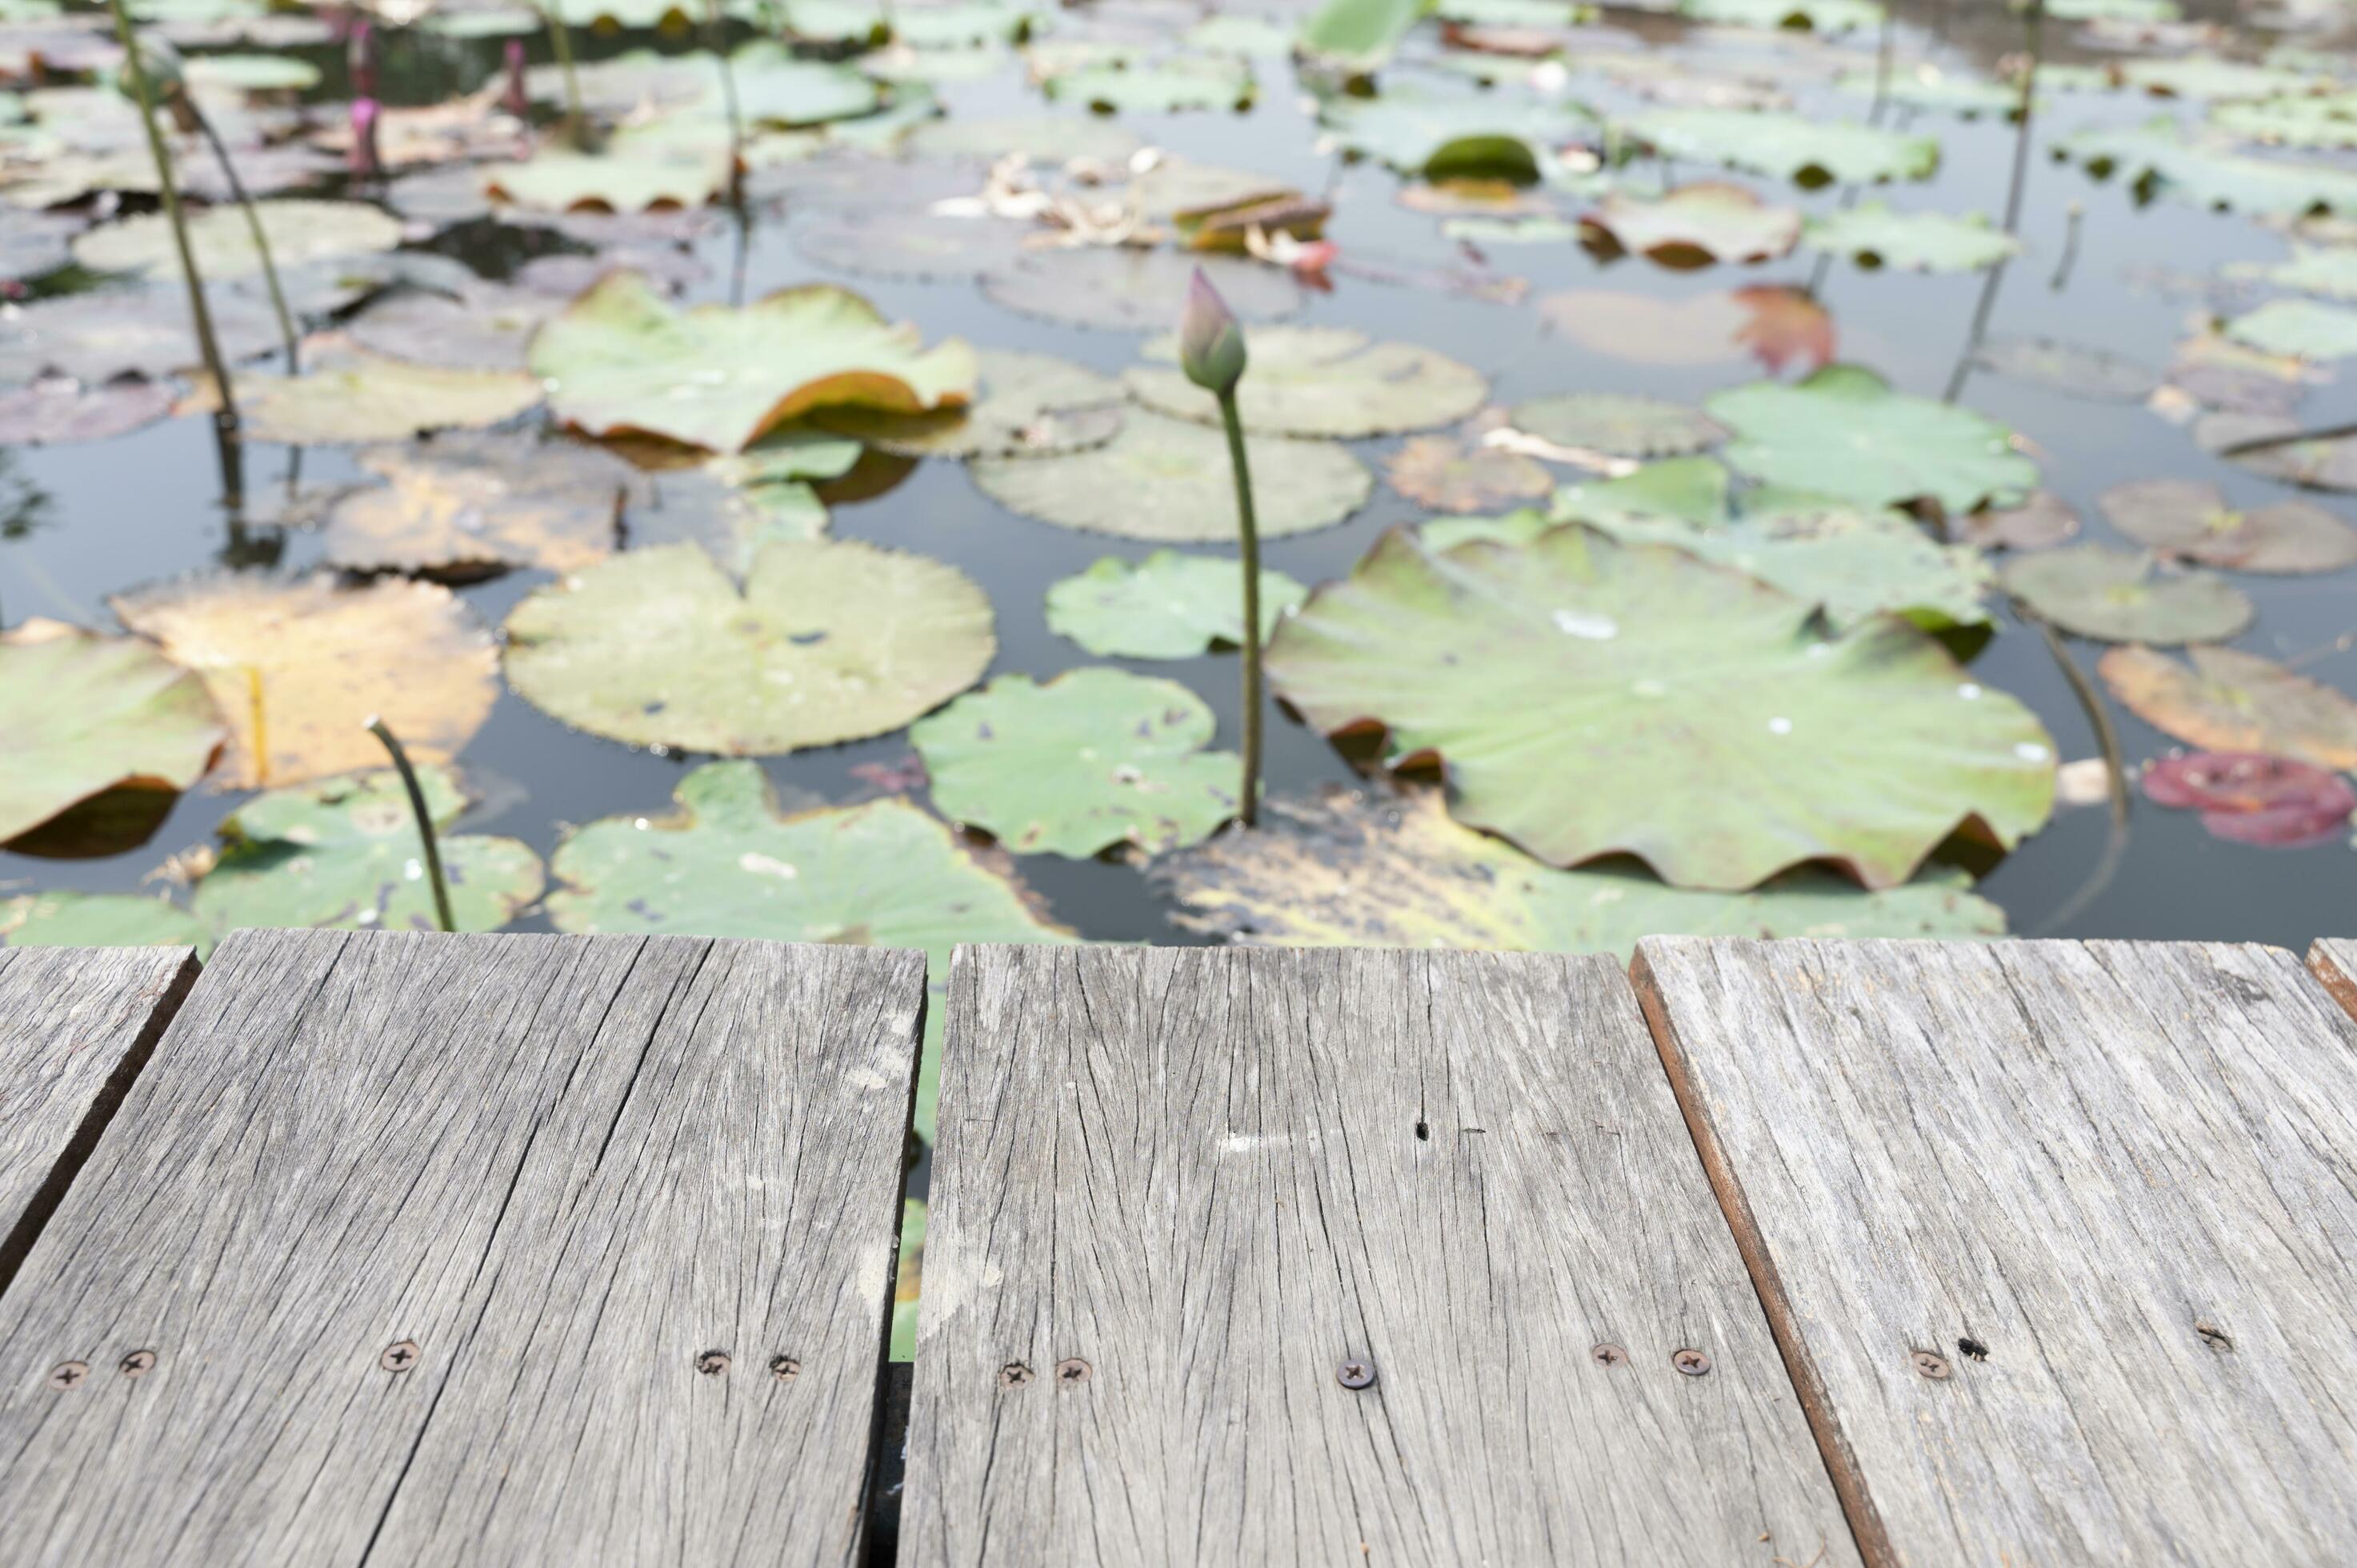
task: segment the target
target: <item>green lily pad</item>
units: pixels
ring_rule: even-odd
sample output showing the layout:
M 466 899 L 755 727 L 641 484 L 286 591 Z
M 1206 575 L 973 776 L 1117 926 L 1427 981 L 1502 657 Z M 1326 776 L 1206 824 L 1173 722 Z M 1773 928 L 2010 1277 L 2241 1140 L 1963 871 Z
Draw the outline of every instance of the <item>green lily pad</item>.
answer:
M 1424 12 L 1419 0 L 1325 0 L 1301 22 L 1295 40 L 1300 53 L 1330 68 L 1355 74 L 1372 73 L 1387 62 Z
M 320 69 L 308 61 L 290 56 L 244 53 L 218 53 L 189 58 L 182 63 L 186 85 L 201 98 L 208 91 L 301 93 L 317 86 L 321 80 Z
M 1041 685 L 1020 674 L 1005 675 L 912 725 L 909 737 L 929 773 L 934 806 L 951 819 L 985 829 L 1013 852 L 1088 858 L 1111 846 L 1126 845 L 1149 854 L 1201 839 L 1237 811 L 1240 762 L 1233 753 L 1203 751 L 1214 734 L 1215 717 L 1203 701 L 1181 683 L 1104 667 L 1070 671 Z
M 2357 353 L 2357 309 L 2305 300 L 2275 300 L 2224 323 L 2223 333 L 2231 340 L 2265 352 L 2311 360 L 2338 359 Z
M 823 410 L 815 419 L 823 426 L 898 456 L 959 458 L 1053 456 L 1084 450 L 1110 442 L 1122 427 L 1125 397 L 1118 381 L 1055 356 L 1017 350 L 978 349 L 979 386 L 974 402 L 961 408 L 913 415 L 852 408 Z
M 488 195 L 527 209 L 554 212 L 579 209 L 628 213 L 708 205 L 727 189 L 729 175 L 725 150 L 716 156 L 647 148 L 619 147 L 595 156 L 551 148 L 541 149 L 526 161 L 491 165 L 482 172 Z
M 2323 507 L 2301 500 L 2282 501 L 2247 512 L 2231 509 L 2216 486 L 2193 480 L 2164 479 L 2133 482 L 2106 490 L 2098 501 L 2105 515 L 2123 533 L 2157 553 L 2222 569 L 2293 575 L 2337 572 L 2357 564 L 2357 531 Z
M 861 450 L 856 442 L 810 438 L 781 443 L 775 435 L 740 456 L 716 457 L 699 466 L 643 475 L 628 505 L 626 522 L 633 548 L 687 542 L 701 547 L 733 578 L 741 583 L 766 544 L 813 541 L 827 533 L 831 518 L 812 480 L 841 478 L 856 465 Z
M 1804 30 L 1828 36 L 1882 25 L 1885 8 L 1872 0 L 1680 0 L 1679 14 L 1696 20 L 1735 27 Z
M 1925 63 L 1913 68 L 1892 70 L 1886 79 L 1872 70 L 1846 72 L 1835 80 L 1835 88 L 1857 97 L 1876 98 L 1913 109 L 1950 113 L 1970 121 L 1986 114 L 2018 119 L 2022 93 L 2016 83 L 1954 74 Z
M 1706 450 L 1727 438 L 1727 431 L 1711 418 L 1690 407 L 1656 399 L 1629 394 L 1578 392 L 1543 397 L 1514 406 L 1511 417 L 1514 427 L 1558 446 L 1635 459 L 1675 456 Z
M 2055 155 L 2079 162 L 2100 179 L 2118 172 L 2128 179 L 2140 201 L 2158 194 L 2201 208 L 2293 216 L 2317 211 L 2357 214 L 2357 172 L 2328 165 L 2246 156 L 2206 142 L 2190 139 L 2173 118 L 2165 117 L 2140 126 L 2100 128 L 2064 137 L 2054 143 Z
M 982 491 L 1014 511 L 1060 526 L 1166 543 L 1225 543 L 1239 536 L 1227 446 L 1221 432 L 1189 422 L 1138 410 L 1128 414 L 1119 434 L 1103 446 L 1062 456 L 975 459 L 969 469 Z M 1258 530 L 1264 539 L 1305 532 L 1337 524 L 1359 510 L 1371 495 L 1373 478 L 1358 457 L 1335 444 L 1255 435 L 1246 441 Z
M 1953 868 L 1932 868 L 1895 889 L 1868 892 L 1830 873 L 1806 869 L 1783 874 L 1752 893 L 1679 890 L 1638 871 L 1557 869 L 1449 820 L 1437 790 L 1362 791 L 1329 784 L 1312 797 L 1270 799 L 1259 832 L 1235 831 L 1155 860 L 1146 871 L 1149 886 L 1176 904 L 1171 921 L 1180 929 L 1242 945 L 1407 947 L 1525 951 L 1609 952 L 1626 961 L 1639 940 L 1651 935 L 1720 935 L 1765 938 L 1980 938 L 2004 935 L 2004 912 L 1970 891 L 1970 877 Z
M 197 918 L 163 897 L 51 892 L 0 899 L 0 947 L 113 947 L 187 946 L 198 948 L 200 959 L 210 947 L 210 933 Z
M 1716 180 L 1691 182 L 1651 198 L 1615 189 L 1579 220 L 1584 240 L 1601 252 L 1642 254 L 1659 264 L 1683 270 L 1720 263 L 1750 263 L 1771 260 L 1790 252 L 1802 233 L 1802 215 L 1793 209 L 1770 205 L 1746 186 Z
M 5 735 L 6 767 L 0 770 L 0 842 L 11 840 L 107 791 L 122 789 L 174 794 L 193 785 L 210 768 L 228 734 L 202 682 L 138 638 L 109 637 L 54 621 L 33 619 L 0 635 L 0 735 Z
M 922 948 L 928 955 L 930 1000 L 916 1112 L 917 1132 L 931 1141 L 952 951 L 961 942 L 1061 943 L 1078 938 L 1053 921 L 1002 857 L 976 852 L 940 822 L 899 797 L 780 816 L 760 767 L 749 761 L 721 761 L 697 768 L 679 781 L 669 817 L 626 814 L 602 819 L 571 832 L 552 856 L 547 913 L 557 930 L 581 934 L 662 933 L 803 942 Z
M 958 338 L 921 350 L 913 327 L 891 325 L 864 299 L 841 288 L 817 285 L 784 289 L 737 310 L 712 304 L 681 311 L 639 274 L 610 274 L 544 327 L 531 345 L 531 368 L 548 381 L 551 404 L 558 416 L 593 435 L 648 434 L 725 453 L 739 452 L 771 428 L 816 408 L 854 405 L 906 413 L 963 405 L 972 395 L 977 371 L 974 351 Z
M 2118 80 L 2125 88 L 2140 89 L 2156 96 L 2193 99 L 2254 101 L 2292 96 L 2313 91 L 2326 84 L 2327 79 L 2281 68 L 2222 59 L 2205 52 L 2175 59 L 2152 59 L 2126 60 L 2117 69 Z
M 508 616 L 505 668 L 510 685 L 529 702 L 577 728 L 630 743 L 735 755 L 784 752 L 889 733 L 974 683 L 996 649 L 988 598 L 966 575 L 938 561 L 847 541 L 769 543 L 757 553 L 741 590 L 705 550 L 685 543 L 630 552 L 530 595 Z
M 537 406 L 543 398 L 540 381 L 521 371 L 459 369 L 414 363 L 350 348 L 310 356 L 301 376 L 252 375 L 237 377 L 235 386 L 245 439 L 297 446 L 390 443 L 436 429 L 474 429 L 500 424 Z
M 1648 110 L 1626 122 L 1629 133 L 1667 156 L 1720 164 L 1812 188 L 1830 184 L 1877 184 L 1893 179 L 1928 179 L 1938 167 L 1940 150 L 1937 140 L 1855 124 L 1815 121 L 1796 114 L 1707 108 Z
M 1979 214 L 1958 216 L 1931 211 L 1900 212 L 1876 201 L 1809 220 L 1803 242 L 1813 250 L 1849 256 L 1862 267 L 1925 272 L 1958 272 L 1984 270 L 2019 252 L 2020 242 L 1996 229 Z
M 1375 342 L 1350 328 L 1267 327 L 1244 332 L 1250 365 L 1235 394 L 1244 428 L 1263 434 L 1351 438 L 1429 429 L 1465 418 L 1482 405 L 1489 387 L 1480 372 L 1437 351 L 1402 342 Z M 1152 409 L 1210 424 L 1221 418 L 1214 394 L 1192 383 L 1178 367 L 1179 340 L 1172 334 L 1146 343 L 1143 355 L 1168 365 L 1132 368 L 1124 378 L 1133 395 Z
M 739 48 L 731 58 L 738 111 L 746 124 L 792 128 L 850 119 L 872 113 L 883 102 L 882 86 L 850 65 L 800 58 L 776 39 L 757 39 Z M 724 110 L 725 102 L 716 72 L 707 72 L 702 103 L 707 111 Z
M 2003 568 L 2003 585 L 2037 614 L 2064 630 L 2101 640 L 2169 645 L 2224 640 L 2246 628 L 2256 614 L 2248 598 L 2223 579 L 2201 571 L 2165 573 L 2149 553 L 2086 544 L 2014 557 Z
M 2138 645 L 2112 649 L 2098 662 L 2098 672 L 2115 697 L 2136 715 L 2171 737 L 2210 751 L 2266 753 L 2341 771 L 2357 772 L 2357 703 L 2338 691 L 2256 655 L 2228 648 L 2196 644 L 2190 648 L 2190 670 L 2169 656 Z
M 1512 97 L 1500 93 L 1431 94 L 1399 90 L 1371 98 L 1332 96 L 1320 102 L 1319 121 L 1345 151 L 1382 162 L 1402 173 L 1431 179 L 1497 178 L 1522 185 L 1536 184 L 1542 176 L 1541 152 L 1593 126 L 1594 115 L 1570 101 Z
M 326 559 L 345 569 L 475 575 L 513 564 L 571 572 L 604 560 L 616 549 L 624 499 L 638 478 L 630 465 L 600 448 L 573 441 L 545 441 L 530 432 L 449 437 L 363 451 L 357 461 L 388 483 L 346 496 L 330 511 L 325 533 Z
M 2336 299 L 2357 300 L 2357 247 L 2333 246 L 2309 246 L 2294 244 L 2292 260 L 2259 270 L 2257 276 L 2276 286 Z
M 1176 322 L 1194 272 L 1200 267 L 1240 320 L 1264 320 L 1292 314 L 1302 306 L 1301 289 L 1286 270 L 1237 258 L 1158 250 L 1093 246 L 1079 249 L 1032 251 L 982 275 L 983 293 L 996 303 L 1023 314 L 1067 325 L 1125 331 L 1168 330 Z
M 1242 644 L 1241 567 L 1233 560 L 1158 550 L 1135 565 L 1114 556 L 1099 559 L 1083 572 L 1050 584 L 1045 602 L 1049 628 L 1097 656 L 1144 659 L 1179 659 L 1198 656 L 1219 645 Z M 1301 604 L 1308 590 L 1286 574 L 1264 569 L 1260 575 L 1261 634 L 1265 642 L 1283 615 Z
M 1936 639 L 1898 618 L 1873 616 L 1847 635 L 1822 636 L 1811 603 L 1671 547 L 1623 544 L 1574 523 L 1518 547 L 1472 542 L 1435 556 L 1404 531 L 1388 534 L 1343 582 L 1322 586 L 1272 639 L 1266 664 L 1276 693 L 1323 733 L 1383 727 L 1392 761 L 1437 756 L 1456 789 L 1458 820 L 1501 834 L 1554 865 L 1630 853 L 1677 886 L 1741 891 L 1803 863 L 1828 861 L 1872 889 L 1900 886 L 1946 837 L 1969 825 L 2007 849 L 2046 821 L 2055 783 L 2053 744 L 2035 716 L 2014 699 L 1972 682 Z
M 2209 113 L 2209 124 L 2241 139 L 2269 145 L 2330 150 L 2357 148 L 2357 94 L 2337 93 L 2328 95 L 2272 98 L 2262 101 L 2221 101 Z
M 2003 505 L 2026 494 L 2037 482 L 2036 466 L 2014 450 L 2007 429 L 1968 410 L 1893 392 L 1879 376 L 1860 367 L 1835 364 L 1792 386 L 1766 381 L 1720 392 L 1706 401 L 1707 413 L 1736 433 L 1725 454 L 1729 465 L 1769 484 L 1880 509 L 1929 499 L 1953 517 L 1989 502 Z
M 1575 520 L 1598 524 L 1674 520 L 1703 528 L 1716 528 L 1732 521 L 1730 477 L 1725 466 L 1711 457 L 1685 456 L 1648 463 L 1633 473 L 1609 479 L 1565 487 L 1556 493 L 1551 521 Z
M 1077 104 L 1102 114 L 1126 112 L 1160 113 L 1194 110 L 1245 110 L 1252 104 L 1257 89 L 1253 73 L 1240 59 L 1223 56 L 1193 56 L 1156 62 L 1123 61 L 1055 73 L 1047 78 L 1042 87 L 1049 101 Z
M 217 932 L 252 927 L 439 930 L 440 927 L 412 808 L 399 774 L 389 768 L 264 793 L 244 804 L 221 825 L 227 847 L 195 886 L 191 903 L 198 919 Z M 489 931 L 508 924 L 542 892 L 544 869 L 538 856 L 516 839 L 444 832 L 468 802 L 459 777 L 447 768 L 427 764 L 417 770 L 437 841 L 455 920 L 459 930 Z
M 390 250 L 402 242 L 401 223 L 380 209 L 360 202 L 271 199 L 254 203 L 274 264 L 283 272 L 307 263 Z M 74 259 L 91 271 L 151 274 L 171 280 L 180 277 L 170 224 L 161 213 L 133 217 L 89 230 L 73 241 Z M 261 252 L 254 247 L 245 214 L 236 206 L 224 204 L 188 217 L 188 228 L 199 271 L 209 284 L 261 273 Z

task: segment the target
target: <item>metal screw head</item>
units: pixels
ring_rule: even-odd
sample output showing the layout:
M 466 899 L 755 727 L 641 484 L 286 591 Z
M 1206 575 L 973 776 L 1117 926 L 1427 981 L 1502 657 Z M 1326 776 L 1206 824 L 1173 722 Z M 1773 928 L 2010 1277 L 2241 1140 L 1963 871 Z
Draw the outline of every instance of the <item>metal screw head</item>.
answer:
M 47 1385 L 53 1389 L 70 1391 L 79 1388 L 88 1378 L 90 1369 L 86 1362 L 76 1360 L 70 1360 L 56 1364 L 47 1375 Z
M 135 1379 L 144 1375 L 154 1368 L 157 1359 L 155 1352 L 150 1349 L 138 1349 L 126 1355 L 118 1362 L 118 1370 L 124 1377 Z
M 1059 1362 L 1055 1370 L 1060 1385 L 1071 1386 L 1089 1380 L 1092 1369 L 1089 1362 L 1080 1358 L 1069 1358 Z
M 709 1377 L 718 1376 L 726 1373 L 731 1364 L 731 1359 L 724 1350 L 711 1349 L 698 1354 L 694 1359 L 694 1368 L 698 1373 Z
M 1952 1377 L 1951 1364 L 1939 1354 L 1926 1350 L 1917 1350 L 1911 1353 L 1911 1361 L 1916 1370 L 1924 1378 L 1934 1380 L 1944 1380 Z
M 421 1355 L 419 1347 L 413 1341 L 404 1339 L 389 1346 L 380 1354 L 380 1367 L 389 1371 L 399 1373 L 411 1369 L 417 1364 Z
M 1624 1364 L 1630 1359 L 1624 1348 L 1615 1344 L 1602 1343 L 1594 1347 L 1591 1352 L 1593 1359 L 1601 1366 L 1612 1368 Z
M 1372 1385 L 1376 1380 L 1376 1371 L 1371 1360 L 1364 1358 L 1350 1358 L 1341 1361 L 1337 1368 L 1337 1380 L 1345 1389 L 1361 1390 Z
M 1681 1373 L 1692 1377 L 1706 1376 L 1712 1369 L 1711 1359 L 1706 1353 L 1695 1348 L 1681 1348 L 1674 1353 L 1672 1359 L 1674 1367 Z
M 770 1363 L 770 1371 L 780 1380 L 790 1380 L 797 1376 L 801 1369 L 798 1359 L 791 1356 L 780 1355 L 772 1358 Z
M 1002 1385 L 1010 1388 L 1020 1387 L 1030 1381 L 1035 1374 L 1027 1363 L 1016 1359 L 1003 1365 L 999 1373 L 999 1380 Z

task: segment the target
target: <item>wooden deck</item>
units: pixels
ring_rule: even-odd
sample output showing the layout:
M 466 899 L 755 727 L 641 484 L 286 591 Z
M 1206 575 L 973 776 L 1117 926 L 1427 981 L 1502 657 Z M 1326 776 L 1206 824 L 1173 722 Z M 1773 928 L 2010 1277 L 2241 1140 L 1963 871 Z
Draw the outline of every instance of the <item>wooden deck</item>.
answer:
M 1335 950 L 963 948 L 952 971 L 919 1355 L 909 1390 L 884 1364 L 926 977 L 921 954 L 684 939 L 251 932 L 224 940 L 200 975 L 186 951 L 0 950 L 0 1563 L 965 1563 L 2339 1564 L 2357 1549 L 2357 941 L 2320 941 L 2308 957 L 2233 944 L 1646 941 L 1630 972 L 1600 958 Z

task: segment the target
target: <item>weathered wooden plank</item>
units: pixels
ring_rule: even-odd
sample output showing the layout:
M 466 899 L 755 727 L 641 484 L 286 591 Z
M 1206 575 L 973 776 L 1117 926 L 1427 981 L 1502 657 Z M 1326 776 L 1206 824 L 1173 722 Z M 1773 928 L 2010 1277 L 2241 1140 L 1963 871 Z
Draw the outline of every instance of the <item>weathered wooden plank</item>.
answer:
M 81 949 L 0 947 L 0 1292 L 7 1286 L 197 975 L 194 951 L 184 948 Z
M 2357 1562 L 2357 1409 L 2343 1375 L 2357 1347 L 2357 1032 L 2281 950 L 2248 946 L 2100 943 L 1756 942 L 1674 939 L 1641 943 L 1634 973 L 1674 1083 L 1752 1270 L 1869 1560 L 1882 1563 L 2276 1564 Z
M 906 1564 L 1544 1563 L 1846 1563 L 1856 1553 L 1754 1295 L 1677 1114 L 1624 976 L 1609 960 L 1436 951 L 962 948 L 954 960 L 899 1561 Z M 1343 1387 L 1340 1364 L 1371 1358 L 1372 1386 Z
M 920 953 L 695 940 L 242 932 L 224 941 L 0 1308 L 0 1505 L 10 1563 L 129 1564 L 210 1563 L 846 1563 L 855 1559 L 886 1326 L 924 982 Z M 76 1360 L 94 1370 L 70 1391 L 44 1383 L 48 1369 Z M 135 1379 L 117 1368 L 143 1351 L 156 1359 Z
M 2308 957 L 2309 967 L 2332 995 L 2353 1017 L 2357 1017 L 2357 940 L 2337 939 L 2319 939 L 2313 943 Z

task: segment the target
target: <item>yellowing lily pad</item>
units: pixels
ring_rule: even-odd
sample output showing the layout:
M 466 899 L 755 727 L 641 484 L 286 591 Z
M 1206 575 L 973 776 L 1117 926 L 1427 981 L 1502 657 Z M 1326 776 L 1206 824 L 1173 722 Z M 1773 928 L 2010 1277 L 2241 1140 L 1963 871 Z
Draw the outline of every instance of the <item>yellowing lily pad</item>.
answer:
M 533 565 L 561 572 L 583 568 L 607 557 L 615 549 L 623 502 L 637 476 L 630 465 L 596 446 L 522 434 L 454 436 L 364 451 L 359 463 L 389 482 L 349 495 L 333 507 L 326 532 L 327 559 L 345 568 L 473 575 L 511 565 Z
M 255 202 L 274 263 L 283 272 L 307 263 L 390 250 L 403 239 L 400 221 L 377 208 L 359 202 L 272 199 Z M 162 214 L 152 212 L 86 231 L 73 243 L 74 259 L 91 271 L 147 273 L 176 280 L 180 273 L 169 223 Z M 262 261 L 244 214 L 234 203 L 211 208 L 188 219 L 188 231 L 199 271 L 209 284 L 261 273 Z
M 1049 628 L 1099 657 L 1178 659 L 1196 656 L 1217 645 L 1240 646 L 1243 640 L 1240 564 L 1235 560 L 1158 550 L 1135 565 L 1115 557 L 1101 558 L 1083 572 L 1051 584 L 1047 593 L 1046 618 Z M 1282 616 L 1305 599 L 1308 589 L 1286 574 L 1264 569 L 1260 575 L 1261 631 L 1265 640 Z
M 0 842 L 11 840 L 102 794 L 120 789 L 172 795 L 191 786 L 209 768 L 228 735 L 202 682 L 139 639 L 109 637 L 54 621 L 33 619 L 0 635 L 0 736 L 5 736 L 5 767 L 0 767 Z
M 1265 327 L 1244 332 L 1250 365 L 1235 396 L 1245 429 L 1266 434 L 1350 438 L 1435 428 L 1464 418 L 1482 406 L 1488 382 L 1478 371 L 1433 349 L 1401 342 L 1376 342 L 1349 328 Z M 1124 377 L 1134 396 L 1159 412 L 1211 424 L 1221 418 L 1214 395 L 1189 381 L 1178 367 L 1178 341 L 1173 334 L 1147 343 L 1144 356 L 1168 364 L 1133 368 Z
M 2139 717 L 2175 738 L 2208 751 L 2266 753 L 2338 770 L 2357 772 L 2357 703 L 2339 691 L 2259 656 L 2228 648 L 2197 644 L 2188 649 L 2191 668 L 2147 647 L 2131 646 L 2109 650 L 2098 662 L 2098 672 L 2115 697 Z
M 1551 473 L 1536 461 L 1503 448 L 1466 443 L 1451 435 L 1428 435 L 1411 438 L 1386 462 L 1386 478 L 1395 491 L 1436 510 L 1462 513 L 1480 512 L 1520 500 L 1530 500 L 1548 494 L 1555 485 Z
M 2004 567 L 2003 585 L 2037 614 L 2064 630 L 2104 640 L 2169 645 L 2224 640 L 2245 629 L 2256 613 L 2247 597 L 2222 579 L 2204 571 L 2167 571 L 2148 553 L 2086 544 L 2015 557 Z

